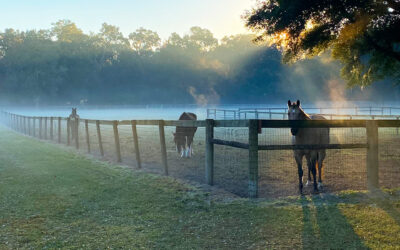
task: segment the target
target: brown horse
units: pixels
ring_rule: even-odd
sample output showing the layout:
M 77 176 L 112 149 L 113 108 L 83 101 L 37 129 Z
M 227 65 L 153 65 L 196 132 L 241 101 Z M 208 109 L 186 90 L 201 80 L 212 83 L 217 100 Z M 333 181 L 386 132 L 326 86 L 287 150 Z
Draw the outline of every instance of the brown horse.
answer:
M 308 186 L 311 182 L 311 176 L 310 172 L 312 173 L 314 182 L 314 191 L 317 192 L 318 188 L 322 189 L 322 180 L 321 175 L 323 164 L 326 154 L 326 150 L 324 149 L 313 150 L 305 149 L 296 149 L 294 152 L 294 156 L 298 167 L 299 183 L 299 190 L 301 194 L 303 187 L 302 176 L 303 178 L 302 160 L 305 155 L 308 167 L 308 180 L 306 184 Z M 293 136 L 293 145 L 316 145 L 329 144 L 329 128 L 300 128 L 292 127 L 291 132 Z M 300 106 L 300 100 L 293 104 L 289 99 L 288 104 L 288 116 L 289 120 L 326 120 L 322 115 L 314 115 L 310 116 L 304 112 L 304 111 Z M 316 181 L 316 166 L 318 166 L 318 185 Z
M 176 128 L 176 132 L 174 133 L 173 134 L 177 152 L 182 156 L 180 157 L 190 158 L 193 153 L 193 147 L 192 147 L 194 135 L 197 130 L 197 127 L 189 127 L 177 126 Z M 183 112 L 179 118 L 179 120 L 197 120 L 197 118 L 196 114 L 188 112 Z

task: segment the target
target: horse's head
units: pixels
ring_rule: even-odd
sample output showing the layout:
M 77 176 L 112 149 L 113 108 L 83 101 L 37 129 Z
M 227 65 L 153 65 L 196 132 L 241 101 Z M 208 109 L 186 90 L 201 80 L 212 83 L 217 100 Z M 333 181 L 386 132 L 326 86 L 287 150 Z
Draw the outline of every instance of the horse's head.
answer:
M 297 102 L 293 103 L 289 100 L 288 103 L 288 119 L 291 120 L 301 120 L 302 116 L 302 111 L 300 107 L 300 102 L 298 99 Z M 292 126 L 291 131 L 292 135 L 295 136 L 298 132 L 299 129 L 297 128 L 293 128 Z
M 75 116 L 76 116 L 77 112 L 77 108 L 72 108 L 72 115 Z
M 174 141 L 174 142 L 176 146 L 176 151 L 180 154 L 182 153 L 182 149 L 186 148 L 185 147 L 185 137 L 181 135 L 176 134 L 178 133 L 173 133 Z

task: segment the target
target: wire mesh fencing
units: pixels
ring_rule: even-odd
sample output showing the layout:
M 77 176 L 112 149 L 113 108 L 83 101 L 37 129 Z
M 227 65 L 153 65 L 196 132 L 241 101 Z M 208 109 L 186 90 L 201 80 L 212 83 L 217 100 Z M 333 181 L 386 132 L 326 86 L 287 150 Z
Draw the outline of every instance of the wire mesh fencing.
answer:
M 24 117 L 7 115 L 7 124 L 19 132 L 57 143 L 67 144 L 73 147 L 78 147 L 81 152 L 89 153 L 104 160 L 119 162 L 136 169 L 140 168 L 146 171 L 159 174 L 167 174 L 171 176 L 200 183 L 208 183 L 206 171 L 207 166 L 206 133 L 205 123 L 198 121 L 197 130 L 194 136 L 192 145 L 193 153 L 190 157 L 183 157 L 178 153 L 174 140 L 177 124 L 181 121 L 171 121 L 165 125 L 163 121 L 141 121 L 139 126 L 133 121 L 97 121 L 81 119 L 76 123 L 65 118 Z M 343 121 L 350 126 L 339 125 L 342 122 L 325 121 L 329 126 L 329 145 L 338 145 L 337 148 L 327 149 L 321 173 L 324 192 L 336 192 L 346 190 L 368 190 L 368 155 L 370 144 L 367 123 L 371 125 L 371 121 Z M 295 159 L 296 150 L 292 150 L 293 140 L 290 127 L 263 127 L 259 125 L 257 139 L 257 188 L 259 197 L 272 198 L 298 194 L 298 168 Z M 213 127 L 213 184 L 226 190 L 244 197 L 248 196 L 251 176 L 250 129 L 249 121 L 222 121 Z M 379 164 L 378 172 L 379 186 L 383 188 L 400 188 L 400 137 L 398 124 L 391 121 L 390 126 L 379 127 L 377 138 L 379 147 L 378 160 Z M 303 157 L 302 164 L 304 185 L 307 181 L 309 173 L 306 159 Z M 314 192 L 311 185 L 304 188 L 305 194 Z M 339 147 L 344 145 L 365 145 L 362 147 Z M 78 124 L 78 135 L 74 134 L 74 124 Z M 386 121 L 375 121 L 376 126 Z
M 345 190 L 366 190 L 366 149 L 325 149 L 326 156 L 323 161 L 321 174 L 323 186 L 323 192 L 335 192 Z M 260 177 L 259 184 L 260 196 L 265 197 L 278 197 L 282 196 L 295 195 L 299 193 L 299 186 L 298 167 L 295 158 L 297 150 L 266 150 L 264 151 L 259 151 L 259 169 Z M 366 133 L 365 128 L 329 128 L 329 144 L 359 144 L 366 143 Z M 292 145 L 293 136 L 292 136 L 289 128 L 265 128 L 259 136 L 259 143 L 263 145 Z M 306 157 L 302 157 L 303 181 L 306 186 L 308 179 L 312 183 L 312 176 L 308 169 Z M 312 185 L 309 185 L 304 188 L 303 192 L 308 195 L 314 191 Z
M 387 188 L 396 188 L 400 187 L 400 137 L 398 128 L 379 128 L 379 183 L 380 187 Z
M 214 184 L 220 187 L 241 196 L 247 196 L 248 190 L 248 163 L 249 155 L 248 150 L 221 145 L 214 145 Z M 248 128 L 238 127 L 232 127 L 228 128 L 220 127 L 216 127 L 214 130 L 214 138 L 226 141 L 233 141 L 243 143 L 248 143 Z

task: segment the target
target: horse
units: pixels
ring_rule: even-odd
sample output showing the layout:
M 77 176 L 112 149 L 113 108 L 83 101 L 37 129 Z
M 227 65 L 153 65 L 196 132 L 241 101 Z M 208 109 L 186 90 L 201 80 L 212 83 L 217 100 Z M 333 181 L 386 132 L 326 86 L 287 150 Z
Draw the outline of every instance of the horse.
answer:
M 305 155 L 308 167 L 308 179 L 306 185 L 307 187 L 311 182 L 311 176 L 310 172 L 312 173 L 314 182 L 313 184 L 315 193 L 316 192 L 323 188 L 321 174 L 324 160 L 326 156 L 326 149 L 320 149 L 314 150 L 308 149 L 294 149 L 294 157 L 298 167 L 299 185 L 299 190 L 302 194 L 303 186 L 302 176 L 303 178 L 302 160 Z M 301 128 L 291 127 L 291 133 L 293 136 L 293 145 L 314 145 L 329 144 L 329 128 Z M 288 104 L 288 120 L 327 120 L 321 115 L 314 115 L 310 116 L 304 112 L 304 111 L 300 106 L 300 100 L 293 104 L 289 99 Z M 318 185 L 316 181 L 316 164 L 318 167 Z
M 174 138 L 174 142 L 176 146 L 176 150 L 181 157 L 185 157 L 190 158 L 193 153 L 192 142 L 193 144 L 193 138 L 197 129 L 197 127 L 190 127 L 178 126 L 176 127 L 176 131 L 177 132 L 173 133 Z M 188 112 L 183 112 L 179 118 L 179 120 L 197 120 L 197 118 L 196 114 Z
M 76 137 L 77 129 L 77 123 L 76 121 L 80 118 L 78 114 L 77 116 L 77 108 L 72 108 L 72 111 L 70 115 L 69 114 L 70 124 L 70 128 L 69 128 L 71 132 L 71 137 L 73 141 Z

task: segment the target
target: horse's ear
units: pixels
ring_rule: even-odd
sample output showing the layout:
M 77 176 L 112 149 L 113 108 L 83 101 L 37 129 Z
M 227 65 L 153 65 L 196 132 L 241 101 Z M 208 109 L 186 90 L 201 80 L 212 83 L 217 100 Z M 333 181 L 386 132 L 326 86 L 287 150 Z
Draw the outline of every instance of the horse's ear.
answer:
M 291 101 L 289 99 L 288 101 L 288 107 L 292 106 L 291 105 Z
M 297 101 L 296 105 L 299 106 L 300 106 L 300 100 L 297 100 Z

